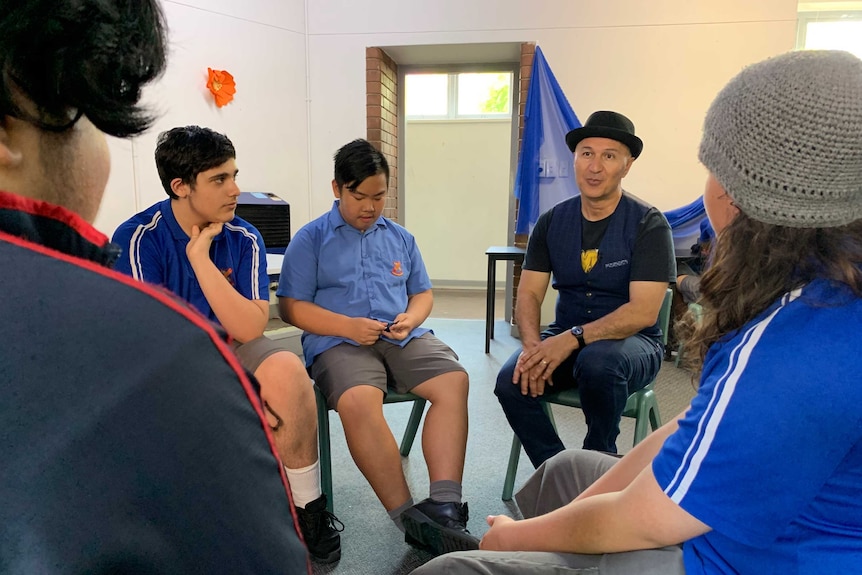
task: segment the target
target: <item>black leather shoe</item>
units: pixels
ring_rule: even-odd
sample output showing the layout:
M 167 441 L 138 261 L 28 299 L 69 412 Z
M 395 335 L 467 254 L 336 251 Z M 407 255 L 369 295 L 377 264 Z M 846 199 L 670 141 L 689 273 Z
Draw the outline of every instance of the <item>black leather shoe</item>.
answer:
M 475 550 L 479 548 L 479 539 L 472 535 L 466 528 L 468 517 L 468 508 L 467 503 L 445 503 L 434 501 L 429 498 L 422 501 L 407 510 L 401 515 L 402 523 L 405 529 L 405 542 L 436 555 L 457 551 Z
M 331 513 L 326 509 L 327 501 L 325 493 L 317 499 L 307 504 L 305 508 L 296 508 L 300 528 L 306 545 L 313 560 L 320 563 L 332 563 L 339 560 L 341 556 L 340 537 L 339 533 L 344 530 L 344 525 Z

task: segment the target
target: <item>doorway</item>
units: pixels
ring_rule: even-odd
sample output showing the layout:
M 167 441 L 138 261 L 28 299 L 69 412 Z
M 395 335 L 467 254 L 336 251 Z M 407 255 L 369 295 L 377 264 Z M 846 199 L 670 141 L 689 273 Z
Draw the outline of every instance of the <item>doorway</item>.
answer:
M 406 226 L 416 237 L 435 287 L 485 289 L 486 266 L 485 249 L 491 245 L 510 245 L 515 241 L 514 228 L 517 206 L 511 192 L 518 158 L 519 138 L 522 132 L 524 103 L 531 70 L 534 44 L 514 43 L 375 47 L 367 48 L 368 139 L 379 146 L 390 161 L 392 177 L 385 215 Z M 443 93 L 443 106 L 450 105 L 444 113 L 407 113 L 408 75 L 436 75 L 437 93 Z M 482 102 L 509 100 L 502 115 L 499 107 L 471 108 L 466 103 L 475 84 L 487 83 L 488 73 L 497 76 Z M 497 284 L 506 286 L 506 319 L 510 319 L 512 296 L 512 264 Z M 432 90 L 426 84 L 419 87 L 420 93 Z

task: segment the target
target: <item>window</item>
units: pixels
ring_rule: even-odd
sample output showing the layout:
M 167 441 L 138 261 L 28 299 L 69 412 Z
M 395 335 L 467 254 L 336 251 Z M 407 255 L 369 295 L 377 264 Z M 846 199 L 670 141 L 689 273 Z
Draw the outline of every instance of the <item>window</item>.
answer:
M 448 104 L 448 74 L 407 74 L 406 79 L 406 116 L 447 116 Z
M 862 12 L 816 11 L 818 12 L 800 12 L 798 21 L 797 48 L 802 49 L 832 49 L 845 50 L 852 53 L 858 57 L 862 58 Z
M 444 119 L 509 118 L 511 114 L 511 88 L 514 75 L 510 72 L 479 72 L 477 73 L 411 73 L 405 75 L 405 111 L 408 119 Z

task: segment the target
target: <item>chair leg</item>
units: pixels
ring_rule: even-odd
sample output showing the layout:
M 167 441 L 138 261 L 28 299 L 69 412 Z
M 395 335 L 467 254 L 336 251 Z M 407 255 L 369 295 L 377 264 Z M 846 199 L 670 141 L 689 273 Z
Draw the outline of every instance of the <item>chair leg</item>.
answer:
M 636 419 L 633 443 L 633 447 L 635 446 L 645 438 L 648 433 L 647 425 L 649 420 L 650 400 L 648 391 L 646 392 L 640 392 L 637 398 L 637 402 L 635 418 Z
M 333 513 L 334 503 L 333 498 L 332 475 L 330 433 L 328 409 L 325 398 L 320 390 L 315 386 L 315 391 L 317 407 L 319 460 L 321 489 L 323 494 L 326 495 L 327 505 L 327 510 Z
M 510 456 L 501 499 L 507 501 L 512 499 L 514 485 L 520 457 L 521 443 L 517 436 L 513 434 L 513 439 L 510 451 Z
M 657 430 L 658 428 L 662 426 L 662 423 L 658 406 L 657 401 L 654 401 L 650 408 L 649 415 L 651 427 L 653 431 Z
M 648 424 L 653 432 L 661 426 L 661 422 L 659 414 L 657 400 L 654 392 L 650 391 L 639 398 L 637 412 L 633 446 L 635 446 L 645 438 L 649 433 Z
M 419 427 L 426 403 L 426 399 L 416 399 L 413 403 L 413 407 L 408 422 L 400 447 L 400 452 L 401 456 L 405 457 L 409 455 Z
M 649 419 L 648 413 L 641 413 L 636 419 L 635 432 L 634 434 L 633 447 L 642 441 L 648 434 L 648 430 L 647 426 Z

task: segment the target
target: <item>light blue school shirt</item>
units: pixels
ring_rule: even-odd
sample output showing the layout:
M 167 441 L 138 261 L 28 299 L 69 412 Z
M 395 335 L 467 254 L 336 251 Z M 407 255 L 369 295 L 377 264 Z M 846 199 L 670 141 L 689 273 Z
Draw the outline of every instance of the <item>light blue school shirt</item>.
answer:
M 291 240 L 285 253 L 277 295 L 313 303 L 327 310 L 351 317 L 364 317 L 389 323 L 407 309 L 408 297 L 431 289 L 431 283 L 414 237 L 405 228 L 382 216 L 367 230 L 363 232 L 346 223 L 339 211 L 339 201 L 335 200 L 330 212 L 321 216 L 300 229 Z M 343 337 L 325 336 L 305 332 L 301 338 L 306 365 L 310 366 L 317 355 L 343 342 L 359 346 L 357 342 Z M 402 341 L 386 338 L 382 339 L 402 347 L 412 339 L 431 330 L 418 326 Z

